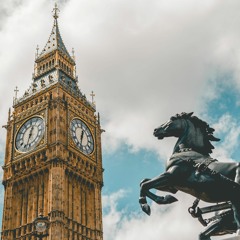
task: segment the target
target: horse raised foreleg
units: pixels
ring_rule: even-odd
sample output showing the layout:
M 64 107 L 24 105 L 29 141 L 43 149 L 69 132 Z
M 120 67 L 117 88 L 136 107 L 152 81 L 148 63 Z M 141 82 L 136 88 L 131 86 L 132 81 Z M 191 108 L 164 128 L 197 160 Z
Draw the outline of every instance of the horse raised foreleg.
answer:
M 147 203 L 146 197 L 148 197 L 154 201 L 159 204 L 169 204 L 174 202 L 178 200 L 177 199 L 171 195 L 167 195 L 164 197 L 158 196 L 149 191 L 149 190 L 153 188 L 158 189 L 165 188 L 169 185 L 169 181 L 171 176 L 171 173 L 167 172 L 155 178 L 150 180 L 148 179 L 143 180 L 140 185 L 140 195 L 139 202 L 143 211 L 147 214 L 150 215 L 151 211 L 150 207 Z
M 154 201 L 159 204 L 166 204 L 171 203 L 175 201 L 177 201 L 177 199 L 171 195 L 161 196 L 156 195 L 149 191 L 147 191 L 145 195 Z M 167 191 L 172 193 L 176 193 L 177 191 L 176 189 L 172 189 L 171 187 L 171 189 L 168 187 L 165 188 L 161 186 L 155 189 L 158 189 L 156 190 Z M 149 181 L 151 181 L 151 179 L 143 179 L 140 183 L 140 188 L 144 182 L 145 183 Z M 141 197 L 144 198 L 146 197 Z

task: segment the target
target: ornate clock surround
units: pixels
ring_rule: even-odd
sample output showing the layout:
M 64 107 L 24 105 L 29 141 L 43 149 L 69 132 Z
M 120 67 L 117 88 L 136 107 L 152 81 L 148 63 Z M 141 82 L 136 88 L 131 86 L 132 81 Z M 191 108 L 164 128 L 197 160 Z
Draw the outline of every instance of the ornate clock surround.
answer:
M 49 235 L 46 240 L 73 239 L 103 240 L 102 223 L 101 191 L 103 184 L 103 175 L 101 145 L 101 132 L 100 119 L 96 114 L 95 105 L 87 100 L 78 87 L 75 65 L 75 58 L 69 54 L 63 42 L 59 31 L 57 19 L 57 7 L 54 7 L 54 24 L 48 41 L 42 52 L 36 55 L 33 81 L 30 87 L 21 98 L 14 98 L 13 113 L 9 112 L 8 122 L 6 126 L 7 134 L 3 182 L 5 189 L 4 205 L 1 237 L 4 239 L 13 240 L 17 239 L 22 240 L 31 238 L 33 221 L 40 213 L 49 217 L 50 224 Z M 16 135 L 25 122 L 36 116 L 41 116 L 45 122 L 45 132 L 38 144 L 28 151 L 20 152 L 15 147 Z M 75 144 L 71 138 L 70 127 L 70 121 L 74 118 L 80 118 L 88 127 L 92 136 L 94 147 L 91 153 L 85 154 L 77 149 Z

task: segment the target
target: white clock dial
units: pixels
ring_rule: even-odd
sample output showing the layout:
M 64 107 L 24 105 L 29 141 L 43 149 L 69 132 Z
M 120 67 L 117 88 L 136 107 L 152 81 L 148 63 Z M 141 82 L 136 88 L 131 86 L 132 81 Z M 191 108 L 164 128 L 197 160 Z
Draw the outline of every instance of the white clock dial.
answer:
M 93 138 L 91 132 L 85 123 L 79 119 L 73 119 L 71 122 L 70 127 L 71 135 L 78 149 L 80 149 L 83 153 L 88 154 L 92 153 L 94 148 L 94 143 Z
M 45 130 L 44 121 L 41 117 L 33 117 L 25 122 L 21 127 L 18 132 L 16 136 L 15 143 L 16 149 L 21 152 L 25 152 L 29 151 L 33 149 L 38 145 L 44 134 L 44 128 Z

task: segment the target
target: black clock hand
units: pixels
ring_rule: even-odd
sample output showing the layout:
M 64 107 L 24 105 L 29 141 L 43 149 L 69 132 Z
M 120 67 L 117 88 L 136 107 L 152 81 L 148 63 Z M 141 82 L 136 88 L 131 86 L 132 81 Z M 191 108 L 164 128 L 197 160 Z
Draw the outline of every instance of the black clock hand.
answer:
M 34 127 L 32 126 L 29 134 L 27 144 L 28 144 L 30 139 L 32 135 L 32 132 Z
M 82 144 L 84 132 L 82 129 L 80 140 L 81 145 Z

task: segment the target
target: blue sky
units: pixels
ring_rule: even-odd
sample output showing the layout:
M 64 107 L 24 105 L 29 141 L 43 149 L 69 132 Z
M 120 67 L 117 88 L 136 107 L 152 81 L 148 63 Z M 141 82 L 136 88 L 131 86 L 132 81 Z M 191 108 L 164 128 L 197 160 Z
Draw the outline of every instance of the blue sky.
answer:
M 115 191 L 119 189 L 125 189 L 127 193 L 125 197 L 119 201 L 118 208 L 122 209 L 126 207 L 130 210 L 140 210 L 138 205 L 139 189 L 139 184 L 142 179 L 146 177 L 151 178 L 159 174 L 164 169 L 163 163 L 159 162 L 157 156 L 154 152 L 150 152 L 142 150 L 135 152 L 129 151 L 128 145 L 123 145 L 120 149 L 112 154 L 104 154 L 104 166 L 105 170 L 104 175 L 104 179 L 105 185 L 103 189 L 103 194 L 108 195 Z M 143 169 L 145 174 L 143 177 Z
M 74 46 L 76 58 L 80 89 L 90 98 L 91 90 L 95 91 L 97 108 L 101 115 L 102 128 L 107 131 L 102 135 L 104 174 L 103 203 L 105 240 L 141 240 L 145 239 L 154 240 L 160 239 L 169 240 L 175 239 L 179 236 L 185 240 L 196 239 L 199 232 L 203 229 L 198 222 L 190 217 L 186 210 L 194 199 L 186 194 L 177 193 L 178 202 L 170 206 L 160 207 L 152 202 L 152 216 L 148 217 L 141 212 L 138 201 L 140 179 L 155 176 L 163 172 L 166 159 L 170 156 L 176 139 L 166 139 L 159 141 L 153 137 L 153 129 L 177 113 L 192 111 L 216 129 L 216 136 L 221 138 L 221 142 L 217 143 L 213 156 L 222 161 L 238 161 L 240 153 L 239 147 L 240 125 L 240 102 L 239 98 L 240 86 L 240 17 L 239 12 L 240 4 L 239 0 L 181 0 L 152 0 L 148 1 L 138 0 L 65 0 L 58 2 L 60 9 L 59 27 L 64 42 L 69 52 Z M 2 0 L 0 8 L 0 97 L 1 125 L 6 124 L 8 109 L 11 105 L 15 86 L 19 87 L 21 96 L 31 83 L 36 45 L 43 48 L 49 36 L 53 22 L 51 12 L 55 1 L 43 0 L 36 1 L 26 0 Z M 6 129 L 0 129 L 0 161 L 3 166 Z M 0 190 L 0 208 L 3 202 L 3 186 Z M 174 228 L 170 228 L 169 221 Z

